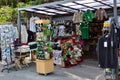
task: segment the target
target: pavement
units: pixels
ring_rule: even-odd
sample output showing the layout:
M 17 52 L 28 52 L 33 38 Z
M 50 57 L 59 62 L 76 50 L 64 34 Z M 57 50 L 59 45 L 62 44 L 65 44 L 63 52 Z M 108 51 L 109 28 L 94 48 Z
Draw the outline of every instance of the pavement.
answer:
M 99 68 L 98 69 L 97 62 L 98 61 L 90 60 L 83 60 L 85 61 L 80 64 L 76 66 L 74 66 L 70 68 L 63 68 L 60 66 L 55 66 L 55 68 L 54 72 L 49 74 L 45 76 L 46 75 L 38 74 L 36 71 L 36 65 L 35 63 L 31 63 L 30 62 L 29 67 L 21 69 L 22 70 L 14 71 L 10 71 L 10 73 L 5 72 L 7 71 L 1 72 L 0 73 L 0 80 L 105 80 L 104 77 L 104 70 Z M 2 68 L 2 66 L 0 66 L 0 71 Z

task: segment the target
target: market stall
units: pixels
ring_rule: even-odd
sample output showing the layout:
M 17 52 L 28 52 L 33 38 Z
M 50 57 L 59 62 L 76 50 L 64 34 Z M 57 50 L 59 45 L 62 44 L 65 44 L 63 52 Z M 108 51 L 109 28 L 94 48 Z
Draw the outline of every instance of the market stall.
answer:
M 37 13 L 35 14 L 34 15 L 34 19 L 32 15 L 30 19 L 33 22 L 30 22 L 30 27 L 28 27 L 32 34 L 34 40 L 31 41 L 36 41 L 36 39 L 43 40 L 43 42 L 36 45 L 40 45 L 40 47 L 42 47 L 45 52 L 43 52 L 41 53 L 45 53 L 41 55 L 40 51 L 37 50 L 37 58 L 41 59 L 45 59 L 45 55 L 46 53 L 48 58 L 47 50 L 51 51 L 52 49 L 52 57 L 54 61 L 54 64 L 60 65 L 64 65 L 64 67 L 68 67 L 67 68 L 72 66 L 78 64 L 83 61 L 83 55 L 86 54 L 90 55 L 92 54 L 96 54 L 96 47 L 98 40 L 102 35 L 103 25 L 104 21 L 111 19 L 110 18 L 113 14 L 108 13 L 114 6 L 112 1 L 107 0 L 103 1 L 99 0 L 81 0 L 83 1 L 77 0 L 63 0 L 65 1 L 54 2 L 52 3 L 35 6 L 33 6 L 25 8 L 19 8 L 18 11 L 18 26 L 20 33 L 21 31 L 21 26 L 20 11 L 25 11 L 29 13 Z M 47 24 L 43 25 L 41 20 L 46 18 L 50 20 L 50 25 Z M 43 15 L 42 18 L 36 16 L 36 14 L 41 14 Z M 117 1 L 117 4 L 119 10 L 120 1 Z M 114 14 L 116 14 L 116 10 L 114 8 Z M 45 41 L 50 42 L 48 43 L 44 43 Z M 44 34 L 40 32 L 42 31 L 45 33 Z M 34 36 L 34 35 L 37 35 L 35 39 Z M 19 35 L 20 37 L 22 36 L 20 35 Z M 36 48 L 38 49 L 39 47 Z

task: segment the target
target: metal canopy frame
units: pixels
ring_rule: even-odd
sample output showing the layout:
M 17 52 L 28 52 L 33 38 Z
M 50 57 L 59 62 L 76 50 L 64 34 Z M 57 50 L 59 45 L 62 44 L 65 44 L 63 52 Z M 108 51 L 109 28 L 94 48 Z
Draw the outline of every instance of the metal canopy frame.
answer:
M 58 1 L 50 3 L 41 4 L 39 5 L 33 6 L 22 8 L 18 8 L 18 28 L 19 32 L 21 32 L 20 29 L 21 31 L 20 27 L 21 29 L 20 25 L 21 21 L 20 17 L 21 19 L 21 11 L 31 12 L 32 13 L 36 13 L 49 16 L 53 17 L 51 16 L 61 15 L 65 15 L 72 14 L 77 11 L 80 10 L 82 11 L 86 11 L 88 9 L 92 10 L 96 11 L 95 10 L 100 8 L 107 9 L 114 9 L 114 14 L 116 19 L 117 17 L 117 9 L 116 9 L 117 7 L 120 8 L 120 0 L 64 0 L 62 1 Z M 49 10 L 53 9 L 52 10 L 52 11 Z
M 30 12 L 28 11 L 32 12 L 37 13 L 48 15 L 50 16 L 53 12 L 54 15 L 51 16 L 57 15 L 61 15 L 73 13 L 79 10 L 84 11 L 88 10 L 86 9 L 95 10 L 99 8 L 105 8 L 103 9 L 109 8 L 113 8 L 114 4 L 112 1 L 113 0 L 63 0 L 65 1 L 60 1 L 49 3 L 39 5 L 35 6 L 28 7 L 24 8 L 20 8 L 17 10 L 22 11 L 26 11 Z M 120 5 L 120 1 L 118 0 L 117 0 L 117 4 Z M 54 10 L 56 11 L 50 11 L 51 9 Z M 47 8 L 45 9 L 40 9 L 42 8 Z M 120 6 L 116 6 L 119 7 L 120 7 Z M 40 12 L 41 11 L 43 12 Z
M 100 8 L 107 9 L 113 9 L 114 7 L 114 14 L 116 14 L 115 17 L 117 14 L 117 9 L 116 9 L 117 7 L 120 8 L 120 0 L 64 0 L 62 1 L 58 1 L 50 3 L 40 4 L 41 5 L 32 6 L 24 8 L 18 8 L 18 29 L 20 33 L 21 31 L 21 26 L 20 28 L 21 22 L 21 18 L 20 20 L 21 16 L 21 11 L 24 11 L 34 13 L 38 13 L 44 15 L 46 15 L 52 17 L 58 15 L 67 15 L 71 13 L 72 14 L 77 11 L 79 10 L 84 11 L 85 11 L 89 9 L 95 11 L 95 10 Z M 116 1 L 116 5 L 115 6 L 115 1 Z M 18 36 L 21 37 L 21 35 Z

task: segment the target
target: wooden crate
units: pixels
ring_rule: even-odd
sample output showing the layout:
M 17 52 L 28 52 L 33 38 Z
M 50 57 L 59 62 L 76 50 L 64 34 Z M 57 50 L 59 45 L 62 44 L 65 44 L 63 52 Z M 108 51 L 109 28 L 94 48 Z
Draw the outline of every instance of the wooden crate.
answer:
M 36 67 L 37 73 L 41 73 L 47 75 L 49 73 L 53 72 L 54 70 L 54 68 L 53 59 L 45 60 L 40 60 L 36 59 Z

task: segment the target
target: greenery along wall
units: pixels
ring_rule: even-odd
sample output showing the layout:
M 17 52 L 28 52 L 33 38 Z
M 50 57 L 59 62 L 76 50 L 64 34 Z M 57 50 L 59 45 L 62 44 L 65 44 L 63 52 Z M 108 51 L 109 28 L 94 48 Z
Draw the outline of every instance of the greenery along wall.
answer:
M 0 0 L 0 23 L 11 22 L 17 23 L 17 12 L 18 8 L 20 8 L 34 5 L 42 4 L 47 2 L 58 1 L 60 0 Z M 24 14 L 24 16 L 26 15 L 22 12 L 21 16 L 22 15 L 23 16 Z

